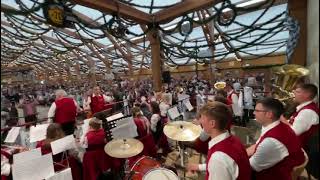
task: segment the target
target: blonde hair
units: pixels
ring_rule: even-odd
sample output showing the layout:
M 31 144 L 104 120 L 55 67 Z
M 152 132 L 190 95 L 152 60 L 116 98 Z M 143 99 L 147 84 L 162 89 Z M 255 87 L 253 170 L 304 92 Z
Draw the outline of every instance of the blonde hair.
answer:
M 89 121 L 89 125 L 92 129 L 97 130 L 101 128 L 102 126 L 102 121 L 98 119 L 95 117 L 94 117 Z

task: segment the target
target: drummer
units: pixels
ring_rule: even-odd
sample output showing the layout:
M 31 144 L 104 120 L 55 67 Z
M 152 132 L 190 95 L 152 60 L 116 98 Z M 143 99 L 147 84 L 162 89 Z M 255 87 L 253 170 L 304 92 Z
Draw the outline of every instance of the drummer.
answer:
M 206 171 L 206 178 L 211 180 L 216 179 L 225 179 L 223 180 L 232 179 L 242 179 L 249 180 L 251 177 L 251 170 L 248 157 L 245 148 L 241 143 L 240 140 L 235 137 L 228 132 L 227 129 L 228 120 L 231 114 L 228 108 L 225 104 L 218 102 L 213 102 L 205 105 L 201 108 L 199 112 L 200 116 L 200 122 L 204 130 L 212 138 L 209 142 L 209 149 L 207 157 L 207 164 L 188 164 L 187 169 L 190 171 Z

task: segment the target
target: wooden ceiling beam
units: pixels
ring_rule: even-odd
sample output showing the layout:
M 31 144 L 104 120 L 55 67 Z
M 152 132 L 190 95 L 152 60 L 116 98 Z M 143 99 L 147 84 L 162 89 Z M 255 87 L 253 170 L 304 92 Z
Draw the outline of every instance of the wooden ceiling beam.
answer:
M 147 24 L 152 23 L 152 17 L 148 14 L 132 7 L 115 0 L 71 0 L 71 2 L 94 9 L 98 10 L 104 13 L 109 13 L 117 15 L 118 13 L 121 17 L 133 20 L 136 22 L 143 24 Z

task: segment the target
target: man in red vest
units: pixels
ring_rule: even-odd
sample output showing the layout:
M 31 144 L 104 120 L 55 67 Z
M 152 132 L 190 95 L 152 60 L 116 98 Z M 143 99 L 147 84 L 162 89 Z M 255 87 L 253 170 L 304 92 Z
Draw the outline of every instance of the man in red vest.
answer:
M 266 98 L 257 102 L 254 112 L 257 122 L 262 125 L 261 135 L 255 145 L 253 145 L 247 149 L 247 152 L 250 157 L 250 164 L 252 168 L 255 172 L 255 176 L 257 180 L 268 180 L 273 179 L 290 180 L 292 179 L 291 174 L 293 170 L 293 167 L 300 165 L 305 161 L 304 154 L 301 147 L 300 142 L 298 138 L 295 134 L 293 130 L 287 125 L 281 122 L 279 119 L 284 110 L 282 103 L 278 100 L 271 98 Z
M 54 118 L 54 122 L 61 125 L 61 127 L 66 135 L 70 135 L 74 133 L 75 123 L 76 118 L 77 114 L 77 108 L 78 106 L 74 99 L 67 97 L 67 93 L 64 90 L 60 89 L 55 92 L 56 97 L 55 102 L 53 102 L 48 112 L 48 122 L 52 122 L 52 118 Z
M 106 96 L 103 94 L 102 93 L 99 86 L 97 86 L 93 88 L 93 93 L 92 95 L 88 97 L 87 104 L 89 104 L 91 109 L 93 115 L 94 114 L 100 112 L 107 109 L 111 109 L 113 107 L 106 104 L 106 101 L 108 101 L 107 96 Z
M 313 102 L 313 99 L 317 96 L 317 92 L 318 90 L 316 86 L 312 84 L 305 84 L 300 86 L 294 91 L 295 97 L 295 101 L 300 104 L 296 107 L 296 112 L 292 115 L 289 121 L 289 123 L 294 131 L 299 137 L 301 141 L 302 146 L 306 149 L 307 149 L 308 142 L 313 135 L 315 134 L 319 127 L 319 109 L 317 105 Z
M 212 138 L 209 142 L 209 149 L 207 157 L 207 163 L 199 165 L 200 164 L 189 164 L 187 168 L 190 171 L 202 170 L 206 170 L 206 180 L 232 180 L 236 179 L 241 180 L 250 180 L 251 176 L 251 170 L 248 157 L 245 148 L 241 143 L 239 139 L 230 134 L 227 129 L 227 125 L 231 114 L 228 108 L 225 104 L 218 102 L 210 102 L 203 106 L 200 111 L 200 122 L 204 131 Z

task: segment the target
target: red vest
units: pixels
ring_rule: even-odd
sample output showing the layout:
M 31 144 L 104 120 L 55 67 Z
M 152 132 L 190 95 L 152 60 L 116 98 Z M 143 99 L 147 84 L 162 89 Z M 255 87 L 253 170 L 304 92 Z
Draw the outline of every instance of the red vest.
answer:
M 228 95 L 227 96 L 227 105 L 232 105 L 233 104 L 232 99 L 232 95 L 235 94 L 238 96 L 240 95 L 233 90 L 231 91 L 233 92 Z
M 77 108 L 72 98 L 65 98 L 67 97 L 60 99 L 55 101 L 56 107 L 55 118 L 55 122 L 59 124 L 61 124 L 75 122 L 76 117 L 77 113 Z
M 101 127 L 101 129 L 93 131 L 89 131 L 86 135 L 88 143 L 88 146 L 87 151 L 89 150 L 104 149 L 105 143 L 106 145 L 105 138 L 105 133 L 103 129 Z
M 279 179 L 284 180 L 291 180 L 292 178 L 291 173 L 294 167 L 303 163 L 305 159 L 303 151 L 302 151 L 299 139 L 295 134 L 291 127 L 281 122 L 280 123 L 280 124 L 270 130 L 263 135 L 260 139 L 256 146 L 256 149 L 259 145 L 264 139 L 269 137 L 277 139 L 280 142 L 287 148 L 289 155 L 279 162 L 273 166 L 267 169 L 265 169 L 259 172 L 256 172 L 256 179 L 261 180 Z
M 134 121 L 137 127 L 137 131 L 138 131 L 139 138 L 141 138 L 147 135 L 147 133 L 148 133 L 146 128 L 147 128 L 143 119 L 139 118 L 134 118 Z
M 98 112 L 102 111 L 106 109 L 105 105 L 105 101 L 104 100 L 103 95 L 98 95 L 100 96 L 91 96 L 91 100 L 90 107 L 93 114 L 97 113 Z
M 247 155 L 245 147 L 242 144 L 240 140 L 232 135 L 229 135 L 231 136 L 222 141 L 216 144 L 212 147 L 209 149 L 207 159 L 207 161 L 206 180 L 208 180 L 209 176 L 208 167 L 208 163 L 210 159 L 212 154 L 218 151 L 222 152 L 226 154 L 234 160 L 238 166 L 239 170 L 239 174 L 237 178 L 239 180 L 250 180 L 251 176 L 251 170 L 248 156 Z
M 317 125 L 312 125 L 310 129 L 300 135 L 299 136 L 301 144 L 304 148 L 306 148 L 309 140 L 314 133 L 316 133 L 319 128 L 319 124 L 315 124 Z M 315 103 L 313 102 L 312 102 L 307 105 L 303 107 L 298 111 L 295 112 L 291 117 L 289 123 L 292 125 L 294 123 L 295 119 L 302 110 L 309 109 L 315 112 L 319 115 L 319 109 Z M 308 121 L 307 118 L 306 121 Z

